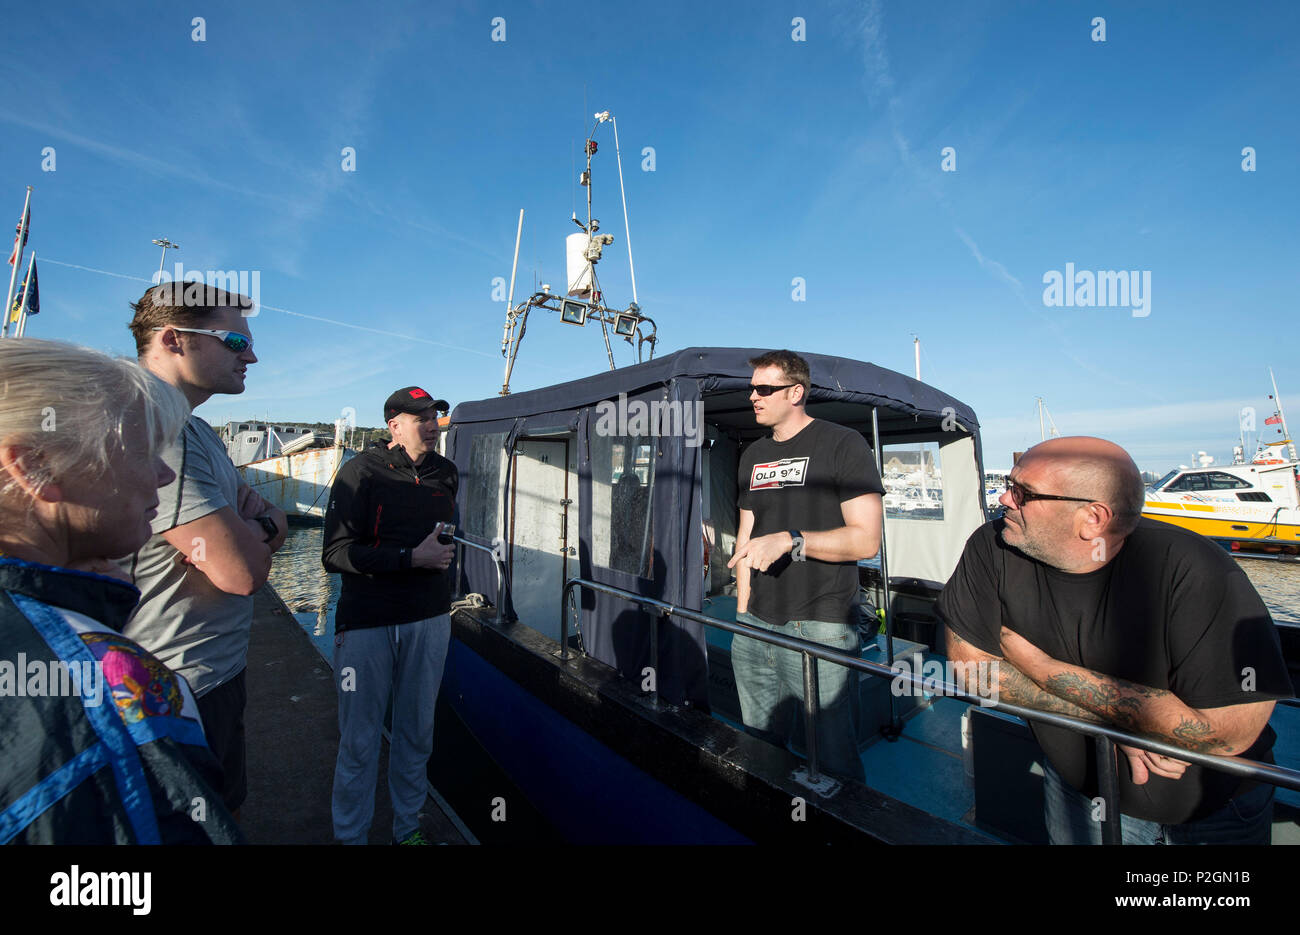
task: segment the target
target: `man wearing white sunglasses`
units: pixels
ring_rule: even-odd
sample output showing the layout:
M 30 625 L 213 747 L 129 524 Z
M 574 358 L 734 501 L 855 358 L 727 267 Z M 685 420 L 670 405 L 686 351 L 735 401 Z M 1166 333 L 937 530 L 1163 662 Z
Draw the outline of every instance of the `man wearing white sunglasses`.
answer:
M 222 797 L 234 815 L 247 794 L 243 716 L 246 693 L 244 676 L 253 609 L 252 594 L 266 582 L 273 554 L 283 543 L 287 530 L 285 514 L 242 483 L 218 435 L 205 421 L 192 413 L 181 435 L 161 456 L 178 476 L 176 482 L 159 490 L 160 502 L 149 543 L 119 563 L 143 595 L 125 631 L 186 679 L 196 697 L 209 745 L 224 769 Z M 135 314 L 130 324 L 141 365 L 182 392 L 193 409 L 214 395 L 243 393 L 248 365 L 257 362 L 250 327 L 250 299 L 209 287 L 197 305 L 172 282 L 150 288 L 133 307 Z

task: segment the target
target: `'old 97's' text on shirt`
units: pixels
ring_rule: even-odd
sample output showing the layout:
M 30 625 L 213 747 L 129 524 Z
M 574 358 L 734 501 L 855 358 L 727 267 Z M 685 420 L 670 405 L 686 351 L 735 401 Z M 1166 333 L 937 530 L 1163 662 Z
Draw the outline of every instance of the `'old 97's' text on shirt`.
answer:
M 341 589 L 336 614 L 336 632 L 406 623 L 434 617 L 449 612 L 454 565 L 446 571 L 411 566 L 412 551 L 441 523 L 456 524 L 457 467 L 436 452 L 427 452 L 417 467 L 400 445 L 392 448 L 370 448 L 349 461 L 340 470 L 332 488 L 324 525 L 322 560 L 326 571 L 341 573 Z
M 1006 626 L 1055 659 L 1152 688 L 1169 691 L 1189 707 L 1203 709 L 1289 697 L 1293 690 L 1268 610 L 1239 566 L 1221 548 L 1193 532 L 1144 518 L 1113 559 L 1094 572 L 1068 574 L 1027 556 L 1001 540 L 1002 519 L 985 524 L 970 537 L 957 567 L 940 596 L 936 610 L 952 631 L 984 652 L 1000 657 L 1000 629 Z M 1144 785 L 1133 784 L 1126 757 L 1120 756 L 1121 809 L 1125 815 L 1164 824 L 1178 824 L 1207 815 L 1247 788 L 1238 778 L 1190 764 L 1179 780 L 1152 775 Z M 1097 795 L 1095 751 L 1090 738 L 1067 729 L 1031 722 L 1032 731 L 1055 769 L 1072 786 L 1090 798 Z M 1269 761 L 1275 734 L 1268 726 L 1243 757 Z
M 851 429 L 816 418 L 790 439 L 778 442 L 770 436 L 755 441 L 741 454 L 738 475 L 739 507 L 755 514 L 751 538 L 794 529 L 807 532 L 835 530 L 845 525 L 841 504 L 866 494 L 882 494 L 883 488 L 874 457 L 863 435 Z M 794 620 L 813 620 L 848 623 L 859 585 L 856 562 L 792 561 L 788 553 L 763 573 L 752 575 L 749 612 L 776 627 Z

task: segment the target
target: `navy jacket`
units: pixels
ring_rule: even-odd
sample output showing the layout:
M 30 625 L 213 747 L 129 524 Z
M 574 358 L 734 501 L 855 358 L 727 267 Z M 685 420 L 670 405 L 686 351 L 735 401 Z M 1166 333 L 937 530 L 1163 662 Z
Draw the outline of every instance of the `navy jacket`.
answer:
M 243 836 L 214 789 L 219 788 L 220 768 L 208 749 L 192 700 L 185 698 L 182 680 L 148 652 L 119 633 L 140 596 L 136 588 L 114 579 L 10 558 L 0 558 L 0 843 L 113 844 L 244 843 Z
M 322 561 L 326 571 L 341 573 L 341 590 L 335 618 L 336 632 L 412 622 L 448 613 L 455 566 L 445 571 L 411 567 L 411 551 L 433 531 L 437 522 L 456 523 L 457 466 L 434 451 L 426 454 L 418 468 L 400 445 L 392 448 L 371 448 L 357 455 L 341 468 L 332 488 L 324 525 Z

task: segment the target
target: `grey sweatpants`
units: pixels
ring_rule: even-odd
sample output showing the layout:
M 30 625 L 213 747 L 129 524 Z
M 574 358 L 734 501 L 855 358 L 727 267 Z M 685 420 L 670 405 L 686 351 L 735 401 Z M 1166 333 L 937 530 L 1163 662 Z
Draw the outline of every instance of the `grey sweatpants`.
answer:
M 373 815 L 383 720 L 391 690 L 393 703 L 389 765 L 389 786 L 393 809 L 393 837 L 399 841 L 418 829 L 418 812 L 427 795 L 426 767 L 432 751 L 435 707 L 450 640 L 450 615 L 441 616 L 403 624 L 346 631 L 336 637 L 334 657 L 335 682 L 339 692 L 339 747 L 333 786 L 332 809 L 334 837 L 345 844 L 366 844 Z

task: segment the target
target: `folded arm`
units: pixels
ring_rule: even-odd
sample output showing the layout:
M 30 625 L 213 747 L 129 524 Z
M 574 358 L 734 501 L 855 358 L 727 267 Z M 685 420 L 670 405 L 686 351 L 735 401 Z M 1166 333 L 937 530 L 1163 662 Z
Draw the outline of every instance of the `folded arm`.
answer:
M 962 663 L 984 663 L 992 666 L 996 676 L 996 688 L 994 678 L 979 679 L 969 675 L 971 671 L 961 666 L 953 667 L 958 686 L 968 693 L 1007 702 L 1028 708 L 1055 713 L 1097 723 L 1108 723 L 1100 714 L 1046 690 L 1031 679 L 1011 662 L 978 649 L 947 628 L 947 653 L 950 661 Z M 1139 785 L 1146 783 L 1152 774 L 1171 779 L 1180 779 L 1187 766 L 1186 762 L 1137 747 L 1116 744 L 1129 763 L 1132 781 Z
M 1011 630 L 1003 628 L 1000 635 L 1003 657 L 1039 687 L 1060 699 L 1083 708 L 1105 721 L 1131 731 L 1198 752 L 1225 755 L 1241 753 L 1252 745 L 1266 725 L 1275 704 L 1271 700 L 1200 709 L 1189 706 L 1168 690 L 1153 688 L 1054 659 Z
M 1099 723 L 1104 719 L 1083 707 L 1043 689 L 1014 665 L 1001 657 L 987 653 L 965 640 L 949 627 L 947 631 L 947 657 L 953 663 L 983 663 L 991 666 L 996 678 L 976 679 L 970 671 L 961 666 L 953 667 L 959 688 L 966 692 L 1025 707 L 1060 714 Z
M 161 534 L 166 541 L 184 555 L 187 561 L 207 577 L 216 588 L 230 594 L 251 595 L 265 584 L 271 567 L 271 548 L 262 541 L 265 535 L 259 526 L 238 516 L 234 509 L 228 505 L 192 521 L 167 530 Z

